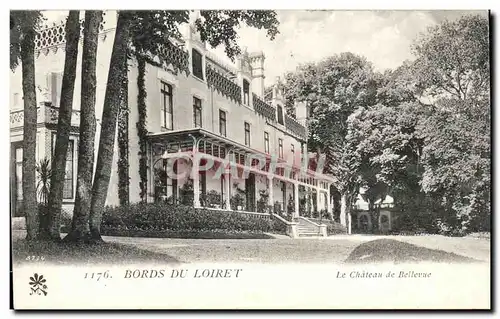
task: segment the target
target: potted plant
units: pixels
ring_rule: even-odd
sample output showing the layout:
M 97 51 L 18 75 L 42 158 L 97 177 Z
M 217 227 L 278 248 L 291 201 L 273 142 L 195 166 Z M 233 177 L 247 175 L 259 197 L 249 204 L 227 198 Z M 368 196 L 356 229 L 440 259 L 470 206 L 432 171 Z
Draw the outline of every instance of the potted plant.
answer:
M 52 172 L 51 171 L 51 166 L 49 158 L 43 158 L 36 166 L 36 170 L 38 174 L 39 179 L 37 185 L 37 190 L 40 201 L 41 204 L 47 205 L 48 197 L 50 189 L 50 181 Z
M 193 181 L 192 179 L 188 179 L 180 189 L 179 191 L 180 203 L 187 206 L 192 206 L 194 202 L 194 194 Z
M 287 216 L 288 214 L 290 218 L 293 217 L 293 213 L 295 212 L 295 205 L 294 200 L 292 195 L 290 193 L 287 205 Z
M 258 201 L 257 202 L 257 211 L 260 213 L 267 213 L 268 207 L 268 202 L 269 194 L 267 190 L 260 190 L 259 193 L 260 196 Z
M 239 193 L 237 193 L 233 195 L 231 199 L 231 209 L 240 211 L 243 210 L 244 204 L 244 197 Z
M 282 211 L 283 211 L 281 206 L 282 206 L 280 202 L 279 201 L 275 201 L 274 206 L 274 213 L 277 214 L 282 215 Z

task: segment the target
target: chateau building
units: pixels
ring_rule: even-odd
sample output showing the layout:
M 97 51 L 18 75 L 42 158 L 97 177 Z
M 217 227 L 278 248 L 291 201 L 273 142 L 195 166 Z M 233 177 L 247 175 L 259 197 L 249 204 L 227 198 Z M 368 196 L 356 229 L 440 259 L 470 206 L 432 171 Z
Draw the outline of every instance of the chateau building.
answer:
M 334 178 L 312 170 L 303 154 L 307 154 L 307 104 L 296 103 L 296 119 L 285 111 L 283 93 L 277 84 L 273 86 L 271 94 L 264 96 L 265 56 L 263 52 L 244 52 L 235 59 L 235 65 L 225 63 L 207 48 L 197 33 L 194 23 L 184 25 L 183 40 L 165 44 L 162 57 L 157 58 L 162 67 L 145 64 L 144 88 L 147 94 L 144 110 L 138 103 L 138 76 L 141 71 L 136 60 L 129 60 L 128 83 L 128 114 L 126 155 L 119 150 L 118 132 L 116 138 L 113 164 L 106 205 L 119 205 L 120 165 L 128 164 L 128 194 L 130 202 L 181 201 L 189 193 L 193 206 L 267 214 L 263 207 L 296 217 L 307 207 L 332 213 L 329 190 Z M 37 160 L 50 159 L 54 146 L 65 51 L 65 32 L 62 24 L 40 30 L 36 39 L 36 79 L 38 112 L 37 147 L 36 152 Z M 11 169 L 13 214 L 22 207 L 22 161 L 23 115 L 21 66 L 11 73 L 10 109 Z M 81 40 L 78 61 L 64 189 L 64 208 L 71 211 L 75 200 L 80 119 L 81 57 Z M 97 153 L 103 105 L 114 35 L 115 16 L 107 12 L 99 37 L 97 60 L 96 116 L 97 120 L 96 149 Z M 146 134 L 141 134 L 141 125 L 145 128 Z M 184 68 L 190 72 L 179 71 Z

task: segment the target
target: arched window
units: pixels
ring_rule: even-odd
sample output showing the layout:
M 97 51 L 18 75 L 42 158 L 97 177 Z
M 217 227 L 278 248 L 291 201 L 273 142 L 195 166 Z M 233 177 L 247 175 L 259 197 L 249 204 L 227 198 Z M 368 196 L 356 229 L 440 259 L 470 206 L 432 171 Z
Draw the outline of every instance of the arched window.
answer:
M 283 115 L 283 111 L 282 106 L 278 105 L 277 107 L 278 117 L 278 123 L 282 125 L 284 125 Z
M 244 78 L 243 83 L 243 102 L 245 105 L 249 105 L 249 103 L 250 83 L 246 80 Z
M 202 54 L 195 49 L 192 49 L 192 63 L 193 75 L 202 80 L 204 79 L 203 74 L 203 59 Z

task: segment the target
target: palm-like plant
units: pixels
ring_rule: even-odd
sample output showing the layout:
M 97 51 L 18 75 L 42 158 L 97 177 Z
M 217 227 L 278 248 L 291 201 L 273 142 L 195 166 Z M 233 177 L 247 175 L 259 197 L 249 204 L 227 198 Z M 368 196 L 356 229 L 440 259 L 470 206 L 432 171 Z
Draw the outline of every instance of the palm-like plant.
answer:
M 50 160 L 48 158 L 44 158 L 38 162 L 36 166 L 36 170 L 38 174 L 39 179 L 37 185 L 37 190 L 38 198 L 40 199 L 40 203 L 47 205 L 48 201 L 48 197 L 50 190 L 50 181 L 52 173 L 51 168 Z

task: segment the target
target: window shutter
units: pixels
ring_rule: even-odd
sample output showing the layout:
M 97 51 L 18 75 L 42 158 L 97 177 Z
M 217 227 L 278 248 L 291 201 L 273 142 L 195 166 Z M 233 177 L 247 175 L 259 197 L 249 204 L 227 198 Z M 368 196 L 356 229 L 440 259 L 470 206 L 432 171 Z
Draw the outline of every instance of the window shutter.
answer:
M 62 77 L 63 77 L 62 73 L 57 73 L 56 77 L 57 79 L 57 96 L 56 98 L 57 104 L 56 104 L 58 108 L 60 105 L 60 101 L 62 85 Z

